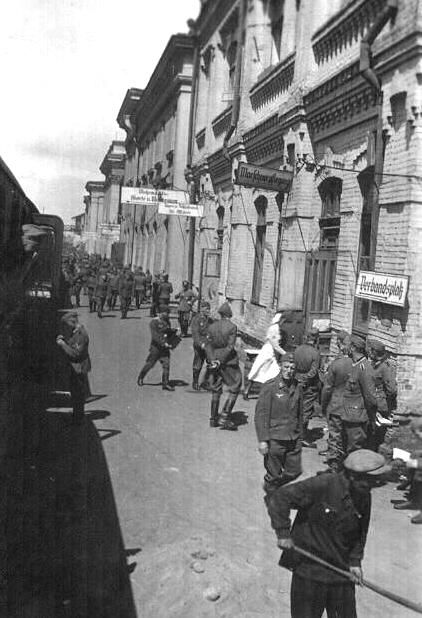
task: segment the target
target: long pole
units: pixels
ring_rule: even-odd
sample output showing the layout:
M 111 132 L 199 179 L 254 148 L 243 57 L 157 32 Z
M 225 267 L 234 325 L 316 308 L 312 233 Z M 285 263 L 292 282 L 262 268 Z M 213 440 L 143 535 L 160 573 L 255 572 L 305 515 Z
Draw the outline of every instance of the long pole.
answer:
M 131 269 L 133 268 L 133 264 L 134 244 L 135 235 L 136 217 L 136 211 L 137 205 L 135 202 L 134 207 L 134 214 L 132 230 L 132 239 L 131 254 L 131 258 L 130 265 Z
M 422 605 L 409 600 L 365 579 L 362 580 L 362 585 L 389 599 L 422 615 Z M 314 554 L 295 545 L 292 547 L 296 552 L 301 554 L 313 561 L 318 563 L 335 572 L 356 583 L 356 580 L 354 575 L 348 571 L 341 569 L 319 557 Z

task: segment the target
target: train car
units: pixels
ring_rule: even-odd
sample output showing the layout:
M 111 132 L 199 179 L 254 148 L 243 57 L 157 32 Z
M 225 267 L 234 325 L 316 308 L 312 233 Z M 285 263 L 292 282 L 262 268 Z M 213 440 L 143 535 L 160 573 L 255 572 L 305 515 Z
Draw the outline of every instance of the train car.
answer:
M 3 344 L 1 354 L 2 358 L 3 380 L 8 380 L 17 373 L 21 374 L 27 383 L 32 382 L 41 386 L 46 393 L 54 387 L 56 358 L 55 338 L 57 329 L 58 310 L 64 305 L 61 267 L 64 225 L 58 216 L 41 214 L 33 203 L 25 194 L 19 183 L 4 161 L 0 157 L 0 336 Z

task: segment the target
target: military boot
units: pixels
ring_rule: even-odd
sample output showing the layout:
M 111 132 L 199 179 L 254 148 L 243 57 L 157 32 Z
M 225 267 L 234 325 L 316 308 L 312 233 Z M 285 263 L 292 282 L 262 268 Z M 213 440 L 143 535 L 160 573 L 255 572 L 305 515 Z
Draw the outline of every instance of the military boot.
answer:
M 218 427 L 219 425 L 218 419 L 219 417 L 218 413 L 219 407 L 219 403 L 220 397 L 213 394 L 212 396 L 211 403 L 210 427 Z
M 199 384 L 198 382 L 199 378 L 199 374 L 200 372 L 196 370 L 194 370 L 193 373 L 193 377 L 192 388 L 197 391 L 200 390 Z
M 221 429 L 230 430 L 234 431 L 238 429 L 234 422 L 230 420 L 230 416 L 237 399 L 237 394 L 235 395 L 231 394 L 227 399 L 224 404 L 219 420 L 218 424 Z
M 162 380 L 162 389 L 165 390 L 170 391 L 174 391 L 175 389 L 174 387 L 170 385 L 169 380 L 169 369 L 165 368 L 167 369 L 163 369 Z

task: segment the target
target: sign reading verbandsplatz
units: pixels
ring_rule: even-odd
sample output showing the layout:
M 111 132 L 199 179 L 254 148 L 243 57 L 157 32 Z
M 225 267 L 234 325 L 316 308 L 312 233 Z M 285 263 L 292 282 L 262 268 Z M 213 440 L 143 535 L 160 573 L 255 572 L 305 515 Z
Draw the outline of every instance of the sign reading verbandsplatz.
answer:
M 121 205 L 135 205 L 158 206 L 158 213 L 165 215 L 173 215 L 195 217 L 199 217 L 203 216 L 203 206 L 190 203 L 188 193 L 181 190 L 164 190 L 141 187 L 122 187 L 121 200 Z
M 271 168 L 267 168 L 246 163 L 240 162 L 237 169 L 237 176 L 236 183 L 242 186 L 265 189 L 270 191 L 283 192 L 289 192 L 293 176 L 293 172 L 285 170 L 276 170 Z
M 360 271 L 356 286 L 355 297 L 363 298 L 379 302 L 403 307 L 405 303 L 408 288 L 409 276 L 400 276 L 384 273 L 365 271 Z

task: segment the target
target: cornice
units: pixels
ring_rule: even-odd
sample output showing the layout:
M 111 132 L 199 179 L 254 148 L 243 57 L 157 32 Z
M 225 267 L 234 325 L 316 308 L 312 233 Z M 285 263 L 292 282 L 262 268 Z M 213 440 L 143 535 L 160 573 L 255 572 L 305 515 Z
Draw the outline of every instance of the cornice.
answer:
M 366 33 L 369 28 L 374 22 L 376 18 L 385 6 L 385 0 L 354 0 L 350 5 L 341 10 L 324 24 L 320 29 L 316 31 L 312 38 L 312 45 L 316 61 L 319 65 L 327 61 L 350 46 Z
M 361 76 L 359 72 L 359 64 L 355 63 L 322 84 L 309 93 L 304 98 L 304 104 L 308 126 L 314 140 L 324 139 L 330 135 L 349 129 L 354 125 L 375 117 L 376 113 L 377 93 Z
M 206 128 L 202 128 L 195 136 L 195 138 L 198 150 L 202 149 L 203 148 L 205 144 Z
M 211 122 L 212 127 L 215 138 L 222 134 L 227 132 L 230 125 L 231 118 L 232 112 L 232 105 L 230 105 Z
M 216 152 L 209 156 L 208 155 L 207 161 L 211 178 L 213 185 L 220 184 L 231 180 L 232 172 L 232 167 L 231 162 L 224 156 L 222 148 Z
M 249 94 L 252 107 L 255 110 L 264 106 L 284 92 L 288 90 L 293 81 L 295 61 L 295 51 L 280 63 L 266 72 L 251 89 Z

